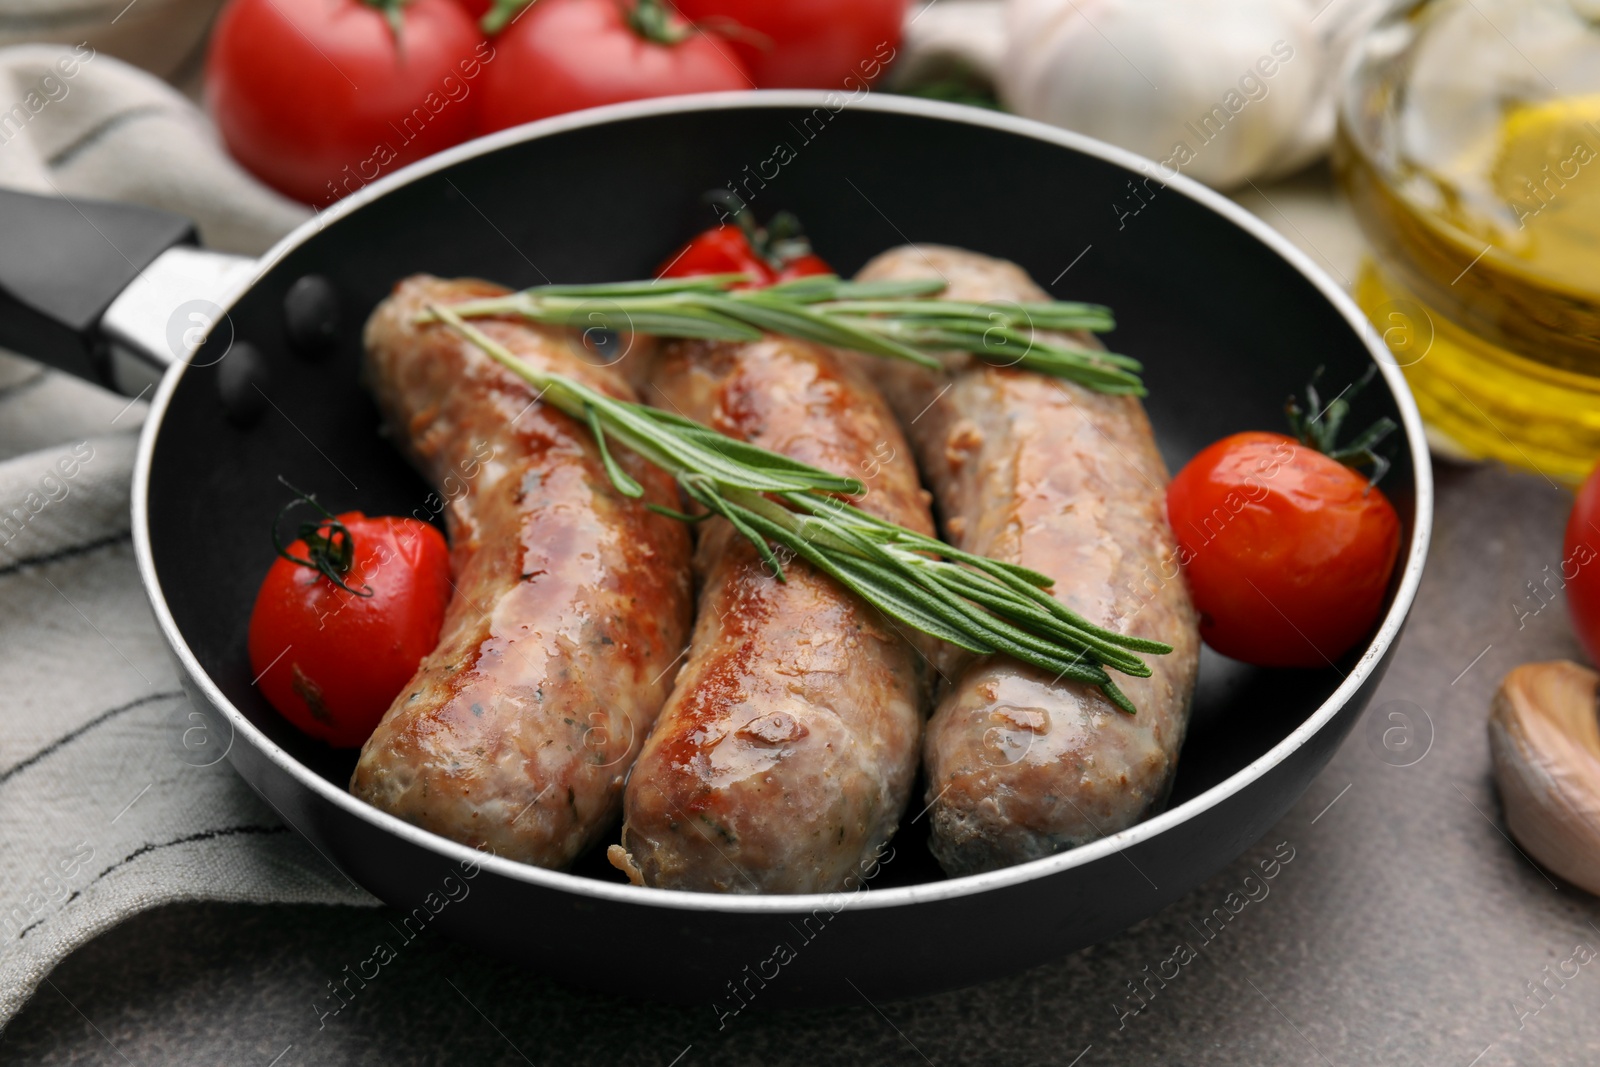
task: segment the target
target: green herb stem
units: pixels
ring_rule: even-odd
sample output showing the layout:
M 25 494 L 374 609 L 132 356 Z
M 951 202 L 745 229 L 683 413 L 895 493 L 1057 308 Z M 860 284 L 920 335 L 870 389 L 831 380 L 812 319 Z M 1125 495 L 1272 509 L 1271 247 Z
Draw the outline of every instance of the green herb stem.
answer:
M 936 355 L 950 351 L 967 352 L 1001 366 L 1012 366 L 1068 380 L 1111 394 L 1144 395 L 1139 362 L 1127 356 L 1069 344 L 1042 335 L 1062 331 L 1104 332 L 1115 327 L 1110 310 L 1100 305 L 1067 302 L 977 303 L 926 299 L 944 290 L 941 279 L 849 283 L 832 275 L 809 276 L 761 289 L 733 289 L 745 276 L 727 274 L 696 278 L 622 282 L 587 286 L 539 286 L 512 294 L 454 305 L 459 317 L 514 316 L 543 324 L 712 340 L 751 341 L 768 332 L 909 362 L 931 369 L 942 367 Z

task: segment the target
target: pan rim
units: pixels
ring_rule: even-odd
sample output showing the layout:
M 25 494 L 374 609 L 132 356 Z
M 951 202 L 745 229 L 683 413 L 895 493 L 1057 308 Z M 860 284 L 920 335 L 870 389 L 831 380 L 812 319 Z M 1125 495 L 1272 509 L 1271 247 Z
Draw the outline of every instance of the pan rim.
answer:
M 1197 181 L 1178 173 L 1162 176 L 1165 185 L 1245 231 L 1307 279 L 1360 337 L 1397 405 L 1411 453 L 1415 501 L 1413 527 L 1395 597 L 1366 650 L 1337 687 L 1304 722 L 1260 757 L 1186 802 L 1100 840 L 1056 854 L 998 870 L 907 886 L 834 893 L 726 895 L 611 883 L 489 855 L 413 825 L 369 805 L 316 774 L 263 734 L 228 700 L 191 651 L 169 610 L 155 566 L 149 532 L 149 484 L 160 427 L 186 367 L 181 363 L 169 369 L 158 386 L 140 437 L 132 489 L 132 534 L 138 568 L 156 620 L 185 673 L 232 725 L 234 744 L 247 743 L 301 786 L 352 816 L 444 858 L 477 865 L 513 881 L 617 904 L 746 915 L 789 915 L 828 910 L 887 908 L 954 900 L 1046 878 L 1097 861 L 1157 837 L 1225 801 L 1268 774 L 1330 723 L 1373 673 L 1398 638 L 1420 584 L 1432 531 L 1434 496 L 1430 457 L 1416 402 L 1381 338 L 1348 294 L 1286 238 L 1251 213 Z M 513 145 L 573 130 L 641 118 L 700 111 L 833 106 L 840 93 L 820 90 L 768 90 L 703 94 L 629 102 L 562 115 L 487 135 L 424 159 L 360 189 L 290 232 L 260 259 L 251 275 L 218 302 L 228 309 L 291 252 L 328 225 L 396 189 L 454 165 Z M 884 114 L 898 114 L 975 126 L 1045 142 L 1147 175 L 1159 163 L 1096 139 L 1024 118 L 917 98 L 870 94 L 843 106 Z

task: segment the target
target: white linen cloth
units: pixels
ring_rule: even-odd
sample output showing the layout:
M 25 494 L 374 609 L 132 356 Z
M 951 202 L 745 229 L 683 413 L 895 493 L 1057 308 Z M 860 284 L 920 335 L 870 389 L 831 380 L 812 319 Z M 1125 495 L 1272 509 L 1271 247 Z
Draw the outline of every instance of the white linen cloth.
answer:
M 10 1019 L 55 964 L 79 945 L 138 911 L 177 901 L 374 903 L 285 825 L 220 758 L 226 739 L 208 737 L 188 704 L 138 578 L 130 538 L 130 489 L 137 435 L 146 407 L 13 356 L 0 355 L 0 695 L 0 1026 Z M 258 253 L 307 213 L 255 183 L 222 154 L 203 116 L 183 97 L 153 77 L 101 54 L 82 58 L 70 48 L 27 46 L 0 50 L 0 109 L 18 100 L 29 117 L 0 123 L 0 185 L 73 197 L 124 199 L 187 213 L 213 247 Z M 65 56 L 78 59 L 70 77 L 58 64 Z

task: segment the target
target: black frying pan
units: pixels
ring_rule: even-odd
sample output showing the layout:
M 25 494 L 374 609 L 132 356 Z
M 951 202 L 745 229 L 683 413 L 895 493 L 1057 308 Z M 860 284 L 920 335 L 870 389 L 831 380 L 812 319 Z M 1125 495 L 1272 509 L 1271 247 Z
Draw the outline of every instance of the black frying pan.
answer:
M 425 161 L 355 194 L 292 234 L 221 297 L 170 280 L 164 249 L 188 232 L 168 216 L 83 203 L 50 219 L 49 204 L 0 199 L 7 248 L 0 258 L 0 343 L 137 392 L 133 357 L 142 345 L 180 358 L 155 391 L 133 488 L 134 536 L 143 580 L 195 706 L 208 712 L 238 772 L 334 864 L 400 910 L 415 909 L 467 860 L 482 863 L 468 896 L 441 909 L 429 925 L 564 979 L 632 994 L 734 1007 L 733 988 L 765 1005 L 833 1001 L 919 994 L 1008 973 L 1103 939 L 1179 898 L 1259 839 L 1300 796 L 1348 732 L 1380 678 L 1421 576 L 1431 519 L 1431 485 L 1420 421 L 1401 377 L 1350 300 L 1285 241 L 1238 207 L 1180 176 L 1162 187 L 1154 164 L 1080 136 L 980 110 L 875 95 L 841 108 L 837 94 L 785 92 L 683 98 L 600 109 L 504 132 Z M 1090 846 L 990 874 L 946 880 L 925 851 L 924 824 L 904 824 L 879 872 L 861 892 L 827 896 L 727 897 L 629 887 L 594 855 L 562 874 L 483 856 L 367 807 L 344 791 L 354 758 L 298 735 L 252 689 L 244 635 L 255 591 L 272 558 L 266 533 L 285 495 L 279 473 L 336 507 L 407 515 L 430 493 L 377 431 L 377 412 L 357 380 L 360 325 L 397 279 L 413 271 L 484 276 L 513 286 L 639 278 L 710 219 L 701 194 L 731 184 L 761 217 L 786 207 L 804 219 L 819 251 L 846 274 L 884 248 L 909 240 L 949 243 L 1018 261 L 1059 297 L 1108 303 L 1118 315 L 1114 346 L 1145 361 L 1151 417 L 1170 465 L 1232 430 L 1279 427 L 1283 400 L 1323 365 L 1328 383 L 1352 382 L 1378 358 L 1382 377 L 1355 404 L 1360 424 L 1386 414 L 1401 424 L 1385 489 L 1403 517 L 1406 545 L 1384 619 L 1371 644 L 1328 671 L 1260 671 L 1208 655 L 1171 802 L 1164 814 Z M 341 318 L 329 353 L 286 328 L 285 299 L 295 281 L 313 273 L 331 280 Z M 228 313 L 185 365 L 196 326 L 208 322 L 208 297 Z M 232 264 L 187 256 L 187 270 L 226 285 Z M 137 288 L 106 308 L 132 273 L 154 260 Z

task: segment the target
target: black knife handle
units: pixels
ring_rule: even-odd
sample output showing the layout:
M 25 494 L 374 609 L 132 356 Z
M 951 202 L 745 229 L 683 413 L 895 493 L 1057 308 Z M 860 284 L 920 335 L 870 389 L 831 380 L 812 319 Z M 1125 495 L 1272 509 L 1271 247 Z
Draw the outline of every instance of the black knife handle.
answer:
M 109 304 L 160 254 L 174 245 L 197 242 L 192 221 L 168 212 L 128 204 L 35 195 L 0 189 L 0 347 L 104 385 L 109 371 L 107 350 L 97 328 Z

